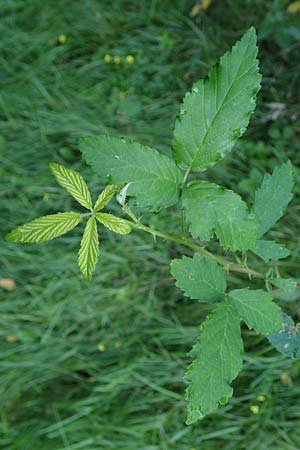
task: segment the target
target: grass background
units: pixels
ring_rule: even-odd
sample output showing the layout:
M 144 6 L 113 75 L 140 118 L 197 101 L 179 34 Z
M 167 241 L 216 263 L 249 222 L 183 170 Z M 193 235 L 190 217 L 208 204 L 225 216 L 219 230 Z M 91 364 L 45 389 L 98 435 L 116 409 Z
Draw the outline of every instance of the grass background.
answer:
M 75 264 L 81 229 L 55 241 L 41 245 L 23 246 L 1 242 L 1 277 L 15 280 L 16 290 L 0 290 L 0 448 L 4 450 L 97 450 L 207 450 L 221 448 L 227 450 L 297 450 L 300 442 L 300 364 L 277 354 L 265 340 L 245 330 L 245 369 L 234 385 L 235 393 L 230 403 L 195 426 L 186 427 L 182 376 L 189 361 L 186 355 L 198 333 L 198 325 L 208 312 L 205 307 L 183 298 L 170 279 L 168 264 L 170 259 L 181 254 L 185 249 L 136 233 L 121 239 L 103 231 L 101 235 L 101 257 L 92 283 L 84 282 Z M 85 176 L 95 196 L 103 184 L 81 160 L 76 144 L 79 136 L 106 132 L 129 136 L 169 153 L 174 120 L 182 96 L 195 80 L 206 75 L 209 67 L 253 24 L 258 32 L 263 82 L 257 109 L 248 132 L 225 161 L 209 172 L 210 178 L 236 190 L 250 202 L 264 172 L 290 157 L 296 169 L 297 179 L 295 198 L 286 215 L 270 234 L 278 241 L 287 243 L 292 255 L 278 267 L 282 275 L 299 276 L 300 252 L 299 232 L 300 84 L 300 15 L 286 12 L 289 2 L 284 0 L 213 1 L 209 9 L 190 18 L 193 1 L 60 0 L 8 0 L 0 2 L 0 80 L 1 84 L 0 113 L 1 236 L 15 227 L 40 215 L 76 207 L 72 200 L 53 180 L 47 166 L 53 160 L 79 170 Z M 158 215 L 146 216 L 144 220 L 170 233 L 178 228 L 177 211 L 167 210 Z M 282 301 L 286 310 L 299 320 L 300 304 L 297 299 L 292 302 Z M 230 275 L 230 286 L 241 287 L 247 284 L 246 278 Z M 121 64 L 103 61 L 105 54 L 121 57 Z M 281 114 L 274 119 L 274 102 L 283 105 Z M 134 55 L 134 64 L 126 64 L 124 57 Z M 253 405 L 259 405 L 258 415 L 250 412 Z M 65 44 L 58 43 L 61 33 L 67 37 Z M 267 399 L 260 403 L 256 398 L 263 394 Z M 260 261 L 251 262 L 259 269 Z M 6 342 L 14 335 L 16 342 Z

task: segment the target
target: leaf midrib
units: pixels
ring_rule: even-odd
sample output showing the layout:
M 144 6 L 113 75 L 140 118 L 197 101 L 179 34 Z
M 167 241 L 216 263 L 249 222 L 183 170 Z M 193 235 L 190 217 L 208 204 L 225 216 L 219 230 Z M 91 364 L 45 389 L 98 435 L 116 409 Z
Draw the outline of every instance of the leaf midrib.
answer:
M 187 168 L 187 172 L 190 172 L 193 168 L 193 166 L 198 157 L 199 154 L 205 144 L 207 136 L 221 110 L 224 106 L 225 101 L 233 85 L 237 80 L 237 76 L 240 70 L 243 61 L 242 57 L 234 78 L 231 83 L 227 90 L 225 95 L 222 100 L 222 102 L 215 114 L 211 122 L 204 135 L 201 143 L 198 150 L 196 152 L 188 169 Z M 203 98 L 204 96 L 205 88 L 205 84 L 209 81 L 209 78 L 203 82 Z M 246 49 L 245 50 L 244 54 L 248 52 L 249 46 L 249 41 Z M 226 62 L 227 64 L 227 60 L 226 58 Z M 227 67 L 226 70 L 228 71 Z M 245 72 L 246 73 L 249 71 Z

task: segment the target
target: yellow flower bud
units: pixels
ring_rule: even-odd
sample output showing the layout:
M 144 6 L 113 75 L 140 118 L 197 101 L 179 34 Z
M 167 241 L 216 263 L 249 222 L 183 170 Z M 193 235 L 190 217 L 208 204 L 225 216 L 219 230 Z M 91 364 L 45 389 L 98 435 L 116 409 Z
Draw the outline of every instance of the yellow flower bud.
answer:
M 67 36 L 63 34 L 62 34 L 58 36 L 58 39 L 59 43 L 63 45 L 63 43 L 64 45 L 67 39 Z
M 133 64 L 134 62 L 134 57 L 131 55 L 127 55 L 125 59 L 128 64 Z
M 251 405 L 250 407 L 250 411 L 254 414 L 258 414 L 260 409 L 261 408 L 257 405 Z
M 99 343 L 97 346 L 97 348 L 100 352 L 104 352 L 106 349 L 105 345 L 103 343 Z
M 106 63 L 107 61 L 107 63 L 111 62 L 112 59 L 110 55 L 109 54 L 105 54 L 103 58 Z

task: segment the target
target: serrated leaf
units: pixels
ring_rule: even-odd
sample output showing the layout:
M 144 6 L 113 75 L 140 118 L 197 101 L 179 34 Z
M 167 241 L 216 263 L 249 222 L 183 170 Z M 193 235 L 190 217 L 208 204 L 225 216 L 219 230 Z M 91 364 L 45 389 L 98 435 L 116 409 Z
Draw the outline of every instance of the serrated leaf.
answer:
M 281 217 L 284 213 L 284 211 L 292 198 L 292 191 L 294 184 L 294 177 L 292 164 L 288 161 L 280 166 L 275 168 L 272 175 L 266 173 L 263 179 L 261 187 L 256 191 L 253 211 L 257 219 L 259 228 L 258 239 L 269 230 Z
M 63 166 L 56 163 L 50 163 L 49 167 L 56 180 L 62 187 L 66 189 L 69 194 L 81 205 L 88 209 L 92 209 L 92 202 L 90 193 L 88 188 L 84 180 L 80 174 L 72 169 L 68 169 Z
M 104 208 L 104 207 L 111 199 L 114 195 L 115 193 L 119 191 L 122 185 L 107 185 L 104 190 L 100 193 L 93 209 L 94 211 L 98 211 Z
M 126 235 L 130 233 L 132 230 L 131 226 L 129 225 L 127 221 L 121 218 L 114 216 L 110 214 L 102 213 L 96 213 L 95 216 L 97 220 L 111 231 L 122 235 Z
M 38 243 L 53 239 L 66 233 L 75 227 L 81 221 L 81 215 L 74 212 L 67 212 L 63 213 L 58 213 L 53 215 L 49 215 L 38 218 L 31 222 L 18 227 L 6 236 L 6 240 L 10 242 L 31 243 Z
M 256 332 L 264 335 L 268 335 L 279 330 L 281 323 L 281 310 L 279 306 L 272 301 L 272 297 L 268 292 L 261 290 L 250 290 L 246 288 L 244 289 L 239 289 L 229 292 L 228 297 L 230 303 L 235 309 L 240 318 L 245 321 L 249 329 L 253 328 Z
M 80 271 L 87 280 L 91 280 L 93 271 L 94 271 L 98 259 L 99 251 L 99 246 L 97 226 L 96 221 L 94 217 L 90 217 L 86 224 L 85 230 L 83 234 L 78 255 L 78 263 Z
M 95 172 L 100 175 L 109 177 L 113 183 L 130 183 L 127 191 L 127 195 L 135 197 L 137 206 L 157 210 L 170 206 L 178 202 L 179 196 L 179 186 L 183 179 L 183 175 L 173 160 L 151 148 L 128 140 L 105 136 L 101 136 L 96 138 L 85 138 L 80 141 L 80 149 L 87 163 L 90 164 Z
M 268 337 L 269 342 L 281 353 L 285 355 L 296 359 L 300 359 L 300 323 L 295 324 L 292 318 L 286 314 L 282 314 L 282 322 L 281 329 L 277 332 Z
M 241 337 L 240 324 L 240 319 L 231 305 L 226 303 L 222 303 L 217 306 L 215 310 L 206 321 L 202 324 L 200 336 L 196 344 L 191 351 L 191 356 L 196 359 L 189 367 L 184 379 L 190 383 L 186 392 L 186 399 L 188 402 L 188 413 L 187 424 L 190 424 L 202 418 L 217 408 L 219 403 L 224 403 L 224 399 L 232 396 L 233 388 L 229 385 L 236 377 L 242 368 L 242 359 L 243 345 Z
M 223 300 L 226 289 L 226 278 L 220 266 L 211 258 L 203 255 L 196 254 L 191 258 L 185 256 L 181 259 L 176 259 L 171 262 L 171 273 L 176 280 L 176 286 L 183 290 L 185 295 L 190 298 L 205 302 L 212 303 Z
M 247 250 L 255 244 L 257 236 L 257 225 L 254 216 L 249 214 L 247 206 L 238 195 L 215 184 L 204 181 L 197 181 L 191 183 L 183 193 L 183 206 L 186 212 L 187 221 L 190 225 L 190 231 L 193 237 L 206 241 L 210 240 L 215 233 L 224 249 L 237 250 Z
M 284 291 L 289 293 L 294 292 L 297 288 L 297 284 L 298 284 L 296 280 L 289 278 L 285 279 L 279 278 L 272 278 L 270 281 L 273 285 Z
M 255 246 L 251 247 L 250 250 L 265 261 L 266 262 L 268 262 L 272 260 L 275 261 L 285 258 L 290 255 L 290 254 L 289 250 L 285 247 L 273 241 L 268 241 L 260 239 L 256 242 Z
M 230 151 L 237 140 L 244 133 L 249 122 L 250 115 L 254 111 L 256 95 L 260 87 L 261 77 L 258 70 L 256 39 L 255 29 L 251 28 L 233 48 L 220 59 L 220 63 L 211 69 L 208 79 L 197 82 L 191 92 L 186 94 L 175 127 L 173 144 L 174 156 L 179 165 L 186 170 L 202 171 L 214 165 Z

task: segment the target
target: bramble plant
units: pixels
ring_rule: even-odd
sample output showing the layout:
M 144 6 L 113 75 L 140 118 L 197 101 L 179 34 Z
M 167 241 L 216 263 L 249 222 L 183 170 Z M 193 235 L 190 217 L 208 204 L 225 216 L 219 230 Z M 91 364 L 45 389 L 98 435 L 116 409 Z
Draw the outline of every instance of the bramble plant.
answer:
M 250 210 L 239 195 L 214 183 L 197 178 L 196 174 L 206 170 L 225 157 L 245 130 L 255 107 L 255 102 L 261 79 L 258 67 L 255 29 L 251 28 L 233 48 L 221 58 L 219 64 L 212 68 L 207 79 L 198 81 L 185 96 L 175 124 L 172 159 L 149 147 L 128 140 L 105 136 L 82 138 L 79 147 L 86 161 L 98 175 L 107 176 L 109 183 L 93 204 L 88 187 L 80 174 L 55 163 L 50 163 L 50 169 L 59 184 L 67 190 L 87 212 L 64 212 L 39 218 L 10 232 L 6 238 L 8 242 L 39 243 L 63 235 L 87 218 L 78 255 L 78 265 L 84 277 L 90 281 L 99 256 L 98 225 L 103 225 L 113 232 L 125 235 L 135 229 L 182 245 L 195 252 L 193 257 L 184 256 L 171 262 L 171 272 L 179 288 L 191 299 L 211 304 L 212 311 L 200 327 L 200 335 L 191 352 L 194 362 L 189 366 L 185 378 L 188 384 L 186 396 L 188 407 L 187 423 L 191 424 L 215 410 L 219 404 L 225 404 L 232 395 L 231 383 L 242 369 L 243 342 L 241 335 L 241 321 L 256 332 L 265 335 L 280 352 L 295 358 L 300 358 L 300 329 L 272 300 L 272 285 L 291 293 L 298 285 L 293 279 L 281 279 L 275 262 L 289 255 L 289 250 L 273 241 L 264 239 L 265 233 L 280 219 L 291 199 L 294 181 L 293 168 L 289 161 L 276 168 L 271 175 L 266 174 L 260 187 L 256 192 L 254 202 Z M 137 209 L 156 212 L 177 204 L 182 220 L 182 233 L 177 236 L 167 234 L 142 224 L 126 200 L 131 196 Z M 226 275 L 231 270 L 247 276 L 250 282 L 253 277 L 260 278 L 264 289 L 251 289 L 247 288 L 231 290 L 227 288 Z M 222 248 L 235 254 L 235 263 L 211 252 L 202 243 L 208 243 L 213 237 L 217 238 Z M 266 272 L 259 272 L 246 266 L 246 251 L 250 251 L 266 263 Z M 127 218 L 115 216 L 102 210 L 115 195 Z M 186 238 L 186 224 L 193 239 Z M 235 252 L 243 252 L 242 259 Z

